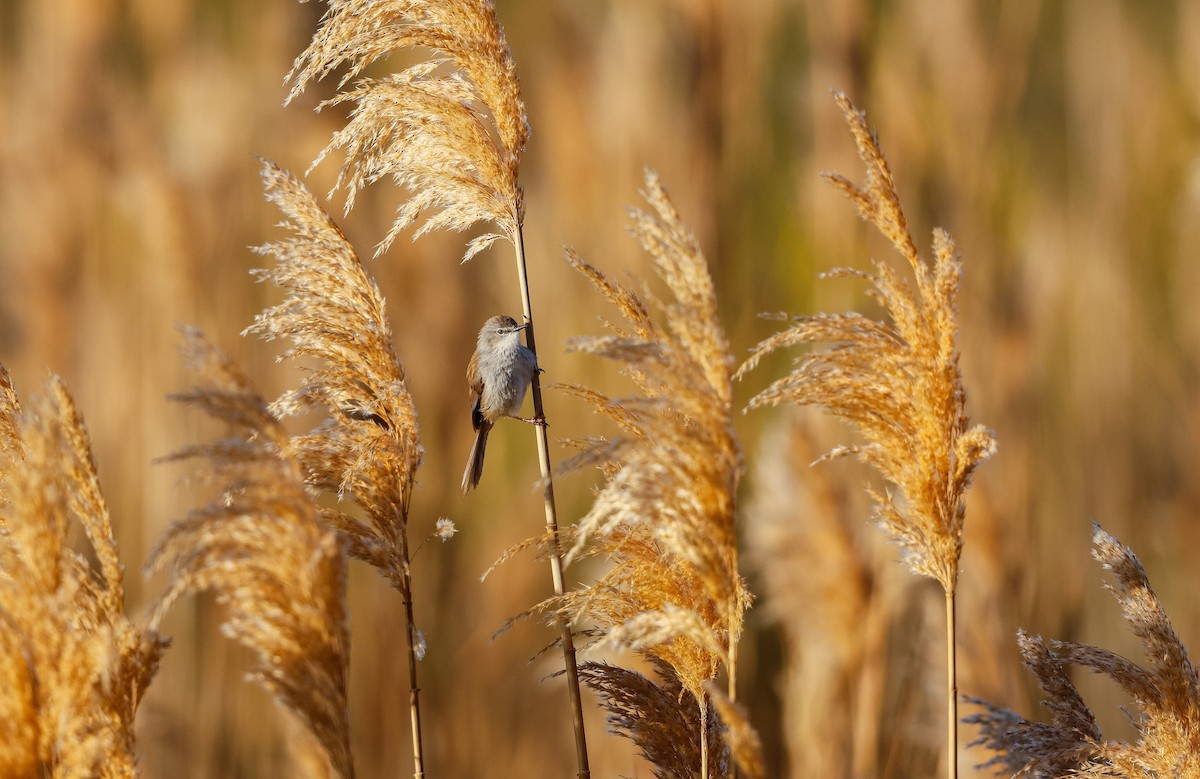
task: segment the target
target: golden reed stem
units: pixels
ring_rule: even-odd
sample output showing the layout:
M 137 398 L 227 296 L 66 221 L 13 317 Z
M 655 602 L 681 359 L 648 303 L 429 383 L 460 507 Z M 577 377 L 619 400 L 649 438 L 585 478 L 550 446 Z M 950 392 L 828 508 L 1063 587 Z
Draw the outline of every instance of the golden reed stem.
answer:
M 947 658 L 948 738 L 947 774 L 950 779 L 957 779 L 957 703 L 955 597 L 954 589 L 945 590 L 946 604 Z
M 419 695 L 420 690 L 417 675 L 416 640 L 416 629 L 414 623 L 407 532 L 403 542 L 403 569 L 402 573 L 403 587 L 402 593 L 406 615 L 408 664 L 410 688 L 410 713 L 414 766 L 414 779 L 424 779 L 424 772 Z M 405 501 L 407 505 L 409 492 L 406 491 Z
M 542 480 L 545 486 L 543 492 L 552 577 L 555 594 L 561 597 L 565 592 L 562 560 L 558 536 L 558 526 L 546 425 L 535 426 Z M 560 615 L 558 619 L 569 693 L 571 701 L 578 770 L 577 779 L 590 779 L 590 773 L 583 716 L 581 694 L 573 636 L 569 622 Z M 522 227 L 518 226 L 514 242 L 524 318 L 528 326 L 526 330 L 527 347 L 537 353 L 526 266 Z M 539 376 L 536 372 L 530 385 L 535 418 L 545 420 Z

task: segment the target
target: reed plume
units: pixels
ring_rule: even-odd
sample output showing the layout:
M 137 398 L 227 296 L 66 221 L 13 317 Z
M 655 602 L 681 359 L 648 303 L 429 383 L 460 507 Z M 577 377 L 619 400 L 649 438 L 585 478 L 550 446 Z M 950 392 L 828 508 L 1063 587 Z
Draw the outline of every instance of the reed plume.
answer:
M 304 471 L 289 436 L 260 395 L 232 361 L 194 331 L 185 332 L 185 352 L 198 377 L 198 386 L 173 398 L 230 426 L 231 437 L 187 448 L 172 456 L 173 460 L 204 459 L 200 474 L 213 483 L 217 496 L 173 524 L 151 554 L 147 570 L 170 570 L 170 584 L 154 606 L 150 625 L 157 627 L 180 597 L 209 590 L 228 611 L 222 629 L 227 636 L 253 651 L 258 661 L 250 677 L 272 694 L 283 709 L 296 717 L 322 748 L 329 768 L 338 776 L 352 777 L 346 686 L 349 639 L 345 610 L 346 546 L 339 535 L 325 526 L 305 485 Z
M 621 286 L 569 250 L 566 257 L 620 312 L 624 321 L 609 322 L 610 335 L 572 338 L 570 348 L 619 362 L 641 392 L 634 398 L 613 398 L 579 386 L 566 387 L 619 426 L 619 436 L 582 443 L 583 450 L 563 469 L 597 465 L 606 477 L 591 509 L 579 522 L 567 560 L 600 555 L 614 565 L 599 580 L 554 602 L 559 614 L 594 623 L 603 635 L 598 646 L 636 651 L 656 669 L 657 682 L 627 669 L 592 662 L 585 665 L 584 680 L 600 694 L 614 727 L 637 742 L 659 776 L 729 776 L 729 753 L 710 741 L 720 731 L 748 776 L 761 775 L 755 735 L 735 706 L 737 649 L 751 597 L 738 571 L 734 499 L 743 461 L 732 421 L 731 357 L 719 319 L 713 285 L 698 245 L 655 175 L 647 172 L 644 192 L 651 210 L 631 210 L 633 234 L 653 260 L 656 273 L 671 293 L 665 300 Z M 662 703 L 678 700 L 682 691 L 690 696 L 695 712 L 685 715 Z M 727 679 L 724 693 L 711 683 L 722 672 Z M 713 730 L 719 705 L 725 728 Z M 643 296 L 661 313 L 658 322 Z
M 1094 524 L 1093 529 L 1093 556 L 1114 578 L 1108 585 L 1134 634 L 1139 638 L 1148 663 L 1144 667 L 1102 648 L 1070 642 L 1047 640 L 1018 631 L 1018 642 L 1025 667 L 1036 676 L 1051 714 L 1051 723 L 1034 723 L 1007 709 L 971 698 L 986 711 L 963 720 L 979 727 L 981 735 L 972 745 L 982 745 L 1000 753 L 986 764 L 1001 773 L 1047 779 L 1062 776 L 1103 776 L 1129 779 L 1200 778 L 1200 680 L 1187 652 L 1150 584 L 1148 576 L 1134 552 Z M 1128 715 L 1138 739 L 1132 743 L 1105 740 L 1095 718 L 1069 677 L 1070 667 L 1079 666 L 1108 676 L 1129 694 L 1139 713 Z
M 470 240 L 463 261 L 470 259 L 502 236 L 516 243 L 525 212 L 517 171 L 530 129 L 513 59 L 489 0 L 384 0 L 332 0 L 309 47 L 298 57 L 288 77 L 293 84 L 289 100 L 337 68 L 348 66 L 338 85 L 340 91 L 373 62 L 401 49 L 421 47 L 437 56 L 380 79 L 363 78 L 320 106 L 354 103 L 347 126 L 336 132 L 313 166 L 337 149 L 346 154 L 333 190 L 345 190 L 347 211 L 353 207 L 358 190 L 388 175 L 411 195 L 398 207 L 392 226 L 377 250 L 382 254 L 400 232 L 414 224 L 423 212 L 432 212 L 413 238 L 436 229 L 464 230 L 479 222 L 492 222 L 502 234 L 486 233 Z
M 134 718 L 143 694 L 156 671 L 167 642 L 152 628 L 136 624 L 124 615 L 123 566 L 119 558 L 107 504 L 103 498 L 88 433 L 76 405 L 60 380 L 51 377 L 45 393 L 22 415 L 8 374 L 0 367 L 0 447 L 12 458 L 1 466 L 0 498 L 0 677 L 0 774 L 7 776 L 130 777 L 138 775 L 134 743 Z M 68 536 L 74 524 L 82 528 L 97 564 L 69 546 Z
M 292 344 L 279 358 L 294 361 L 316 360 L 297 389 L 287 391 L 271 404 L 272 413 L 280 418 L 313 413 L 321 420 L 310 433 L 294 437 L 292 445 L 309 484 L 316 489 L 354 500 L 366 513 L 366 522 L 338 509 L 323 509 L 321 515 L 348 537 L 350 554 L 371 564 L 407 598 L 407 519 L 415 476 L 423 457 L 416 410 L 405 380 L 404 368 L 396 355 L 383 295 L 363 266 L 351 244 L 302 183 L 272 163 L 263 162 L 262 172 L 267 198 L 282 210 L 291 237 L 257 247 L 256 252 L 276 260 L 272 268 L 254 271 L 259 280 L 270 282 L 288 296 L 284 301 L 261 312 L 247 331 L 268 340 L 283 339 Z
M 601 662 L 584 662 L 580 668 L 580 677 L 596 694 L 607 712 L 610 729 L 634 742 L 641 755 L 650 765 L 652 774 L 657 779 L 690 779 L 697 776 L 697 767 L 704 763 L 708 776 L 722 776 L 729 766 L 721 750 L 709 750 L 705 756 L 700 748 L 702 743 L 719 743 L 722 736 L 722 722 L 710 702 L 702 717 L 699 707 L 680 704 L 688 693 L 668 663 L 651 659 L 650 664 L 655 672 L 655 680 L 634 670 Z M 705 733 L 704 739 L 696 738 L 702 728 Z
M 828 275 L 858 277 L 871 284 L 871 293 L 888 312 L 891 322 L 877 321 L 857 313 L 797 317 L 793 326 L 759 343 L 738 374 L 752 370 L 765 355 L 796 344 L 833 343 L 833 348 L 807 353 L 788 376 L 774 382 L 751 401 L 750 408 L 785 403 L 820 406 L 857 429 L 867 443 L 837 449 L 828 456 L 854 455 L 879 471 L 904 497 L 898 503 L 889 492 L 867 487 L 880 525 L 900 548 L 910 571 L 938 580 L 946 596 L 947 625 L 949 776 L 957 775 L 954 597 L 959 570 L 966 491 L 975 467 L 996 449 L 993 434 L 982 426 L 970 427 L 958 363 L 956 298 L 962 262 L 949 235 L 940 229 L 933 232 L 933 261 L 922 261 L 910 232 L 890 171 L 873 130 L 844 94 L 834 94 L 854 138 L 868 177 L 861 187 L 838 174 L 824 174 L 902 255 L 915 281 L 915 289 L 889 264 L 876 260 L 873 273 L 844 268 Z
M 415 406 L 405 380 L 404 369 L 395 352 L 384 298 L 342 232 L 300 181 L 271 163 L 263 162 L 262 171 L 267 197 L 283 211 L 291 237 L 259 247 L 257 253 L 275 257 L 274 267 L 256 272 L 258 279 L 271 282 L 289 297 L 261 313 L 247 330 L 268 340 L 283 339 L 292 343 L 280 359 L 317 361 L 299 388 L 284 393 L 270 408 L 280 419 L 298 414 L 315 414 L 321 420 L 309 434 L 294 436 L 291 445 L 310 488 L 354 501 L 364 511 L 366 522 L 339 508 L 321 508 L 321 516 L 348 539 L 350 554 L 373 565 L 404 598 L 410 687 L 410 709 L 416 776 L 424 775 L 417 674 L 418 632 L 413 619 L 408 522 L 413 486 L 423 457 Z
M 313 165 L 337 149 L 346 155 L 331 194 L 345 189 L 347 211 L 353 207 L 357 191 L 387 175 L 408 194 L 376 253 L 384 253 L 398 234 L 415 223 L 424 211 L 430 214 L 413 239 L 435 229 L 464 230 L 480 222 L 492 224 L 500 232 L 479 234 L 468 242 L 463 262 L 505 237 L 514 247 L 528 349 L 536 353 L 536 340 L 523 237 L 524 201 L 517 173 L 530 129 L 512 56 L 490 0 L 329 0 L 329 7 L 309 47 L 297 59 L 289 77 L 293 84 L 290 100 L 312 82 L 346 64 L 337 95 L 320 106 L 354 103 L 348 124 L 336 133 Z M 546 522 L 546 538 L 555 595 L 565 593 L 546 424 L 536 427 Z M 569 693 L 580 779 L 590 776 L 573 638 L 568 624 L 560 621 L 559 630 Z M 381 57 L 412 47 L 431 51 L 434 56 L 381 79 L 359 78 L 364 68 Z M 535 374 L 530 391 L 535 419 L 545 421 L 539 378 Z

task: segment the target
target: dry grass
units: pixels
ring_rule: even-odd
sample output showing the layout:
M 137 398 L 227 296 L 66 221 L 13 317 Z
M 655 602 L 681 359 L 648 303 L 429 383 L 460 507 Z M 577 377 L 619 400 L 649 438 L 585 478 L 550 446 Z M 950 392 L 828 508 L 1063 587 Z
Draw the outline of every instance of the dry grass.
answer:
M 527 344 L 536 357 L 536 340 L 523 238 L 524 198 L 517 176 L 529 129 L 513 59 L 492 3 L 487 0 L 390 0 L 380 3 L 363 0 L 332 0 L 315 37 L 288 75 L 294 86 L 289 100 L 343 64 L 349 66 L 338 87 L 342 89 L 374 61 L 397 52 L 420 47 L 435 56 L 381 79 L 359 78 L 354 86 L 320 105 L 354 104 L 348 123 L 336 133 L 312 166 L 336 149 L 346 154 L 332 192 L 345 188 L 347 212 L 353 207 L 358 190 L 388 175 L 410 195 L 397 211 L 391 228 L 377 249 L 377 255 L 386 251 L 396 237 L 428 212 L 428 219 L 413 235 L 414 239 L 436 229 L 465 230 L 480 222 L 490 223 L 501 232 L 478 235 L 467 244 L 463 263 L 504 237 L 512 243 L 515 253 Z M 548 440 L 544 424 L 536 431 L 546 519 L 546 536 L 555 594 L 562 595 L 564 587 Z M 586 779 L 590 774 L 573 638 L 567 623 L 559 623 L 577 753 L 577 776 Z M 535 419 L 546 421 L 537 374 L 530 384 Z
M 8 372 L 0 363 L 0 451 L 8 458 L 19 459 L 21 452 L 21 445 L 19 431 L 19 422 L 20 404 Z
M 706 250 L 734 354 L 766 335 L 753 310 L 861 311 L 855 282 L 811 283 L 824 258 L 884 257 L 891 251 L 813 173 L 822 167 L 854 171 L 853 150 L 826 86 L 842 85 L 881 122 L 910 225 L 947 225 L 969 264 L 957 300 L 970 415 L 1002 433 L 1003 449 L 971 488 L 959 582 L 961 687 L 1032 717 L 1038 691 L 1010 642 L 1015 625 L 1136 655 L 1122 621 L 1103 618 L 1108 599 L 1087 586 L 1086 518 L 1093 516 L 1140 553 L 1164 603 L 1186 604 L 1199 554 L 1200 471 L 1191 466 L 1200 429 L 1197 187 L 1194 121 L 1200 15 L 1194 3 L 844 3 L 798 0 L 602 3 L 507 1 L 499 5 L 536 132 L 521 159 L 530 258 L 537 268 L 543 364 L 551 378 L 610 389 L 606 363 L 556 353 L 561 334 L 593 331 L 594 294 L 552 256 L 563 241 L 579 247 L 616 280 L 641 261 L 612 228 L 614 207 L 637 184 L 646 161 L 661 172 Z M 87 418 L 122 559 L 137 566 L 184 500 L 171 474 L 146 463 L 189 440 L 188 426 L 162 393 L 185 384 L 171 355 L 172 322 L 191 321 L 228 336 L 278 293 L 245 283 L 246 246 L 262 243 L 278 213 L 257 203 L 249 150 L 289 163 L 311 160 L 340 129 L 351 102 L 313 114 L 302 108 L 330 95 L 345 66 L 281 111 L 280 75 L 307 43 L 326 4 L 13 0 L 0 13 L 0 355 L 21 387 L 37 391 L 47 368 L 61 373 Z M 480 321 L 499 310 L 516 314 L 509 283 L 491 262 L 455 267 L 465 236 L 434 234 L 403 250 L 403 261 L 371 267 L 391 306 L 426 449 L 413 516 L 452 514 L 465 542 L 421 552 L 416 606 L 431 642 L 421 693 L 434 702 L 428 747 L 442 776 L 570 775 L 571 750 L 561 709 L 530 688 L 522 636 L 488 647 L 491 626 L 545 594 L 534 568 L 511 566 L 502 585 L 480 588 L 475 576 L 537 511 L 523 462 L 483 497 L 463 503 L 454 490 L 467 442 L 460 376 Z M 926 662 L 941 603 L 914 594 L 930 582 L 907 573 L 868 522 L 857 462 L 806 470 L 809 455 L 794 449 L 792 530 L 845 535 L 787 559 L 775 585 L 763 579 L 758 617 L 798 590 L 826 599 L 787 613 L 799 651 L 780 656 L 777 630 L 750 618 L 740 647 L 739 697 L 761 728 L 770 775 L 930 776 L 895 759 L 911 744 L 937 751 L 928 710 L 894 706 L 893 683 L 922 703 L 940 669 Z M 137 745 L 145 775 L 285 776 L 294 738 L 258 711 L 266 696 L 241 688 L 242 650 L 213 638 L 203 601 L 192 618 L 172 620 L 175 647 L 139 709 Z M 356 768 L 361 776 L 394 776 L 408 758 L 396 600 L 364 568 L 349 597 L 356 630 L 351 703 Z M 861 698 L 853 738 L 877 729 L 880 771 L 816 772 L 799 759 L 820 753 L 847 704 L 778 740 L 779 707 L 828 709 L 812 686 L 775 687 L 773 677 L 818 673 L 807 663 L 835 650 Z M 853 607 L 865 591 L 899 601 L 894 632 L 874 650 L 817 634 L 825 619 L 855 627 Z M 399 197 L 371 188 L 343 225 L 365 254 L 389 229 Z M 1076 684 L 1112 739 L 1105 715 L 1127 696 L 1116 685 L 1072 668 Z M 582 437 L 609 423 L 548 395 L 553 434 Z M 261 344 L 247 343 L 245 365 L 262 387 L 295 387 L 294 364 L 266 365 Z M 623 739 L 608 739 L 595 752 L 596 776 L 650 774 L 631 759 Z M 854 496 L 816 523 L 803 498 L 817 482 L 846 481 Z M 780 416 L 764 411 L 737 421 L 749 464 L 766 456 L 759 442 Z M 128 614 L 138 614 L 159 592 L 135 574 L 123 582 Z M 374 79 L 427 55 L 406 49 L 361 71 Z M 1194 646 L 1200 611 L 1171 607 L 1174 630 Z M 564 482 L 558 498 L 574 517 L 586 511 L 586 486 Z M 764 383 L 791 370 L 780 351 L 754 373 Z M 327 160 L 306 183 L 325 193 L 338 172 Z M 70 545 L 98 566 L 80 529 Z M 371 524 L 350 497 L 336 506 Z M 829 591 L 840 565 L 850 592 Z M 518 456 L 529 442 L 517 439 L 497 451 Z M 747 532 L 756 509 L 740 499 Z M 882 678 L 882 703 L 867 702 Z
M 995 451 L 994 435 L 981 425 L 969 427 L 957 350 L 958 327 L 956 302 L 962 263 L 948 234 L 934 230 L 932 262 L 922 261 L 908 228 L 891 173 L 874 132 L 844 94 L 834 94 L 854 138 L 868 177 L 860 187 L 838 173 L 824 175 L 857 206 L 860 215 L 880 232 L 905 261 L 916 288 L 886 262 L 875 261 L 873 274 L 846 268 L 830 275 L 858 277 L 870 283 L 872 296 L 883 306 L 892 321 L 884 323 L 857 313 L 797 317 L 794 326 L 760 343 L 738 373 L 739 377 L 754 368 L 766 354 L 791 346 L 830 343 L 833 347 L 804 355 L 793 371 L 754 397 L 749 408 L 787 403 L 818 406 L 855 427 L 867 443 L 837 448 L 828 457 L 854 455 L 877 470 L 901 492 L 899 504 L 890 492 L 868 487 L 878 524 L 902 550 L 903 559 L 912 572 L 938 580 L 946 596 L 948 776 L 957 777 L 957 698 L 955 596 L 961 555 L 966 491 L 976 465 Z
M 678 675 L 663 661 L 654 660 L 655 678 L 650 678 L 634 670 L 601 662 L 586 662 L 580 668 L 581 679 L 595 692 L 608 715 L 609 728 L 635 744 L 656 779 L 689 779 L 698 775 L 697 769 L 705 759 L 700 743 L 720 743 L 723 725 L 714 707 L 710 704 L 704 714 L 695 706 L 681 704 L 681 700 L 690 693 L 681 686 Z M 727 757 L 721 750 L 709 750 L 705 770 L 712 777 L 727 775 L 729 768 Z M 705 739 L 697 737 L 703 728 Z
M 835 95 L 851 130 L 868 175 L 862 187 L 835 173 L 825 176 L 856 205 L 861 216 L 877 228 L 904 259 L 916 282 L 915 290 L 890 264 L 876 260 L 872 274 L 845 268 L 828 275 L 859 277 L 871 284 L 871 294 L 888 312 L 892 322 L 880 322 L 854 312 L 798 317 L 794 326 L 760 343 L 739 371 L 739 377 L 754 368 L 767 353 L 792 346 L 828 343 L 835 347 L 806 354 L 789 374 L 752 399 L 750 408 L 787 403 L 819 406 L 851 424 L 866 440 L 865 444 L 838 448 L 828 456 L 854 455 L 876 469 L 904 495 L 901 505 L 888 493 L 869 487 L 879 524 L 900 547 L 910 570 L 937 580 L 948 594 L 955 590 L 961 556 L 965 493 L 976 465 L 995 451 L 994 436 L 982 426 L 969 427 L 956 347 L 958 332 L 956 300 L 962 263 L 949 236 L 942 230 L 934 231 L 932 263 L 921 260 L 909 231 L 891 174 L 872 129 L 844 95 Z
M 248 330 L 269 340 L 284 339 L 293 344 L 280 359 L 317 362 L 298 389 L 286 392 L 272 404 L 272 412 L 281 418 L 314 413 L 320 421 L 308 434 L 293 437 L 292 445 L 312 490 L 354 500 L 366 515 L 366 522 L 340 508 L 321 508 L 321 517 L 347 538 L 351 555 L 373 565 L 404 598 L 410 708 L 415 776 L 424 774 L 417 659 L 424 654 L 413 614 L 408 525 L 411 497 L 423 455 L 414 403 L 407 386 L 403 367 L 396 354 L 384 299 L 345 236 L 302 183 L 273 164 L 264 162 L 262 172 L 268 198 L 284 212 L 291 238 L 259 247 L 258 253 L 275 257 L 275 266 L 256 274 L 288 295 L 285 301 L 262 312 Z
M 974 743 L 1000 753 L 987 763 L 999 773 L 1040 778 L 1067 776 L 1098 776 L 1146 779 L 1165 777 L 1200 778 L 1200 678 L 1135 553 L 1096 525 L 1093 536 L 1093 557 L 1114 576 L 1109 586 L 1132 632 L 1139 638 L 1148 663 L 1143 667 L 1108 650 L 1084 644 L 1047 640 L 1019 631 L 1018 642 L 1025 667 L 1034 674 L 1046 698 L 1043 703 L 1051 713 L 1051 723 L 1030 722 L 1012 711 L 973 699 L 987 710 L 965 720 L 979 727 L 982 736 Z M 1107 675 L 1129 695 L 1137 709 L 1128 716 L 1137 733 L 1137 741 L 1129 743 L 1105 740 L 1093 714 L 1069 677 L 1072 665 Z
M 583 387 L 567 387 L 620 427 L 619 436 L 580 444 L 584 450 L 563 468 L 598 465 L 606 479 L 589 512 L 579 521 L 567 560 L 602 555 L 613 567 L 594 583 L 557 601 L 558 613 L 596 624 L 603 635 L 598 646 L 635 651 L 655 663 L 659 683 L 617 667 L 589 662 L 583 679 L 601 693 L 616 728 L 630 736 L 653 761 L 659 776 L 728 775 L 732 768 L 723 751 L 708 742 L 716 692 L 709 683 L 723 672 L 730 700 L 736 698 L 737 649 L 750 596 L 738 571 L 735 495 L 743 461 L 732 422 L 731 356 L 719 321 L 714 290 L 702 253 L 655 175 L 647 173 L 645 195 L 651 210 L 632 210 L 633 233 L 654 262 L 655 271 L 671 293 L 664 301 L 645 290 L 641 296 L 614 282 L 570 251 L 566 257 L 619 311 L 624 320 L 609 323 L 610 335 L 573 338 L 571 348 L 620 363 L 638 387 L 639 396 L 615 399 Z M 750 729 L 743 726 L 724 730 L 749 776 L 757 775 Z M 677 697 L 681 689 L 689 694 L 697 712 L 663 722 L 654 699 Z M 738 717 L 731 705 L 721 711 L 729 717 Z
M 310 366 L 300 387 L 286 392 L 271 405 L 272 413 L 281 418 L 304 414 L 314 414 L 320 422 L 307 434 L 295 437 L 292 445 L 310 486 L 336 497 L 353 499 L 366 513 L 366 522 L 338 508 L 322 509 L 322 516 L 348 538 L 352 555 L 375 566 L 394 588 L 407 597 L 408 557 L 407 522 L 414 481 L 423 457 L 415 406 L 407 387 L 403 366 L 396 355 L 383 297 L 347 239 L 299 180 L 271 163 L 263 164 L 262 174 L 268 198 L 283 211 L 291 237 L 257 248 L 260 254 L 274 257 L 277 264 L 256 274 L 286 294 L 287 299 L 261 313 L 247 332 L 292 343 L 279 359 Z
M 433 212 L 413 238 L 435 229 L 464 230 L 479 222 L 492 222 L 504 235 L 484 234 L 471 240 L 464 256 L 465 262 L 503 236 L 515 243 L 525 212 L 517 173 L 529 130 L 513 59 L 496 18 L 494 5 L 486 0 L 386 0 L 337 0 L 330 2 L 321 27 L 288 76 L 294 84 L 289 100 L 340 66 L 349 65 L 338 86 L 343 88 L 371 63 L 400 50 L 420 47 L 436 53 L 435 57 L 380 79 L 360 78 L 352 87 L 321 105 L 355 104 L 348 123 L 333 138 L 314 164 L 336 149 L 346 154 L 334 189 L 345 189 L 347 211 L 354 206 L 357 191 L 388 175 L 412 195 L 397 210 L 393 225 L 379 247 L 380 254 L 425 211 Z
M 138 775 L 133 721 L 145 690 L 154 675 L 167 642 L 153 629 L 126 618 L 123 575 L 108 509 L 101 492 L 90 440 L 80 413 L 60 380 L 52 377 L 44 394 L 22 415 L 6 372 L 0 367 L 0 448 L 12 458 L 2 465 L 3 484 L 0 490 L 0 667 L 0 773 L 6 776 L 125 777 Z M 69 536 L 75 526 L 81 527 L 96 561 L 71 548 Z
M 157 628 L 170 608 L 183 596 L 211 590 L 227 611 L 222 632 L 254 652 L 258 662 L 250 677 L 270 692 L 285 710 L 298 718 L 323 749 L 326 765 L 339 777 L 353 777 L 346 690 L 349 637 L 345 613 L 346 543 L 323 523 L 305 484 L 304 471 L 295 446 L 276 417 L 240 370 L 195 331 L 188 331 L 186 349 L 198 377 L 198 387 L 176 397 L 231 427 L 231 437 L 191 447 L 173 456 L 177 459 L 203 458 L 199 473 L 216 487 L 214 500 L 173 524 L 152 555 L 147 568 L 170 570 L 170 583 L 155 606 L 150 624 Z

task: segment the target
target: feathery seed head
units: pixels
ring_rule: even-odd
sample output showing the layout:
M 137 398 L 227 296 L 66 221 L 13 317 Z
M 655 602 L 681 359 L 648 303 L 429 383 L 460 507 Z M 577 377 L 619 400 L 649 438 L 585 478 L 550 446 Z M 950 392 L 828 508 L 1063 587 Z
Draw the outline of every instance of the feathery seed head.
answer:
M 151 625 L 158 626 L 171 606 L 183 596 L 212 589 L 227 612 L 222 632 L 256 653 L 257 665 L 251 676 L 303 724 L 321 746 L 330 769 L 341 777 L 352 777 L 346 685 L 349 638 L 345 615 L 346 546 L 337 533 L 326 528 L 305 485 L 304 472 L 285 430 L 248 380 L 231 361 L 194 330 L 186 331 L 186 351 L 202 383 L 175 399 L 199 408 L 233 428 L 234 437 L 192 447 L 174 455 L 174 459 L 205 458 L 205 474 L 215 482 L 214 500 L 173 524 L 150 557 L 149 570 L 170 569 L 171 583 L 154 608 Z
M 597 464 L 606 478 L 589 513 L 579 522 L 567 560 L 603 554 L 614 566 L 592 585 L 559 599 L 556 613 L 596 623 L 604 636 L 596 645 L 636 651 L 654 662 L 665 688 L 632 673 L 592 663 L 582 677 L 604 697 L 615 727 L 629 735 L 651 756 L 645 732 L 673 725 L 653 721 L 660 692 L 675 686 L 693 696 L 699 720 L 685 733 L 697 754 L 685 764 L 693 774 L 699 762 L 699 733 L 717 721 L 706 685 L 723 670 L 732 677 L 749 594 L 738 571 L 734 500 L 743 460 L 732 422 L 731 357 L 719 320 L 712 281 L 695 238 L 685 226 L 657 177 L 647 172 L 645 194 L 650 210 L 631 210 L 632 233 L 650 256 L 671 297 L 663 302 L 648 296 L 662 315 L 656 319 L 641 296 L 613 281 L 569 250 L 566 257 L 621 313 L 625 321 L 610 323 L 611 335 L 574 338 L 570 347 L 622 363 L 641 394 L 617 399 L 583 387 L 566 387 L 619 425 L 618 437 L 577 443 L 581 453 L 563 465 L 564 471 Z M 726 751 L 713 749 L 710 759 L 727 766 Z M 692 775 L 673 773 L 656 761 L 656 776 Z M 631 710 L 634 700 L 646 707 L 639 716 Z
M 20 415 L 15 393 L 0 367 L 0 432 L 13 459 L 1 467 L 0 542 L 0 695 L 0 775 L 135 776 L 134 719 L 141 697 L 153 676 L 167 644 L 155 631 L 132 623 L 124 614 L 123 572 L 85 426 L 74 402 L 58 378 L 50 379 L 45 395 Z M 67 536 L 72 524 L 81 526 L 97 561 L 96 567 L 69 545 Z
M 503 234 L 484 234 L 469 242 L 464 262 L 503 236 L 515 240 L 524 218 L 523 196 L 518 181 L 519 163 L 530 131 L 512 56 L 489 0 L 331 0 L 320 29 L 288 75 L 293 86 L 289 101 L 309 84 L 345 64 L 349 67 L 338 86 L 342 89 L 370 63 L 400 49 L 423 48 L 435 52 L 433 58 L 381 79 L 363 78 L 322 105 L 353 102 L 349 123 L 337 133 L 313 165 L 337 148 L 346 153 L 334 190 L 346 189 L 346 210 L 352 209 L 357 191 L 387 175 L 412 194 L 397 210 L 394 224 L 376 252 L 385 252 L 397 235 L 413 224 L 424 211 L 432 214 L 414 237 L 435 229 L 465 230 L 478 222 L 492 222 Z
M 891 322 L 881 322 L 853 313 L 797 317 L 793 326 L 761 342 L 738 372 L 739 377 L 752 370 L 765 355 L 792 345 L 830 343 L 832 348 L 803 355 L 791 374 L 773 383 L 751 401 L 750 408 L 787 402 L 819 406 L 857 428 L 867 443 L 839 450 L 839 454 L 852 453 L 871 465 L 902 492 L 903 502 L 898 504 L 890 492 L 869 489 L 880 525 L 900 547 L 910 570 L 936 579 L 948 593 L 955 589 L 961 551 L 965 493 L 976 465 L 995 451 L 994 435 L 981 426 L 970 427 L 958 364 L 956 299 L 961 261 L 948 234 L 938 229 L 934 234 L 932 262 L 924 262 L 916 252 L 887 163 L 864 116 L 840 92 L 835 96 L 851 129 L 867 172 L 867 181 L 860 186 L 839 175 L 827 174 L 827 178 L 856 204 L 862 217 L 873 224 L 906 260 L 915 280 L 915 288 L 887 263 L 875 261 L 873 273 L 845 270 L 833 275 L 857 276 L 871 283 L 873 294 L 889 313 Z
M 449 541 L 458 531 L 453 521 L 445 516 L 437 520 L 435 526 L 435 536 L 443 542 Z
M 20 405 L 9 375 L 5 367 L 0 364 L 0 454 L 15 459 L 20 456 L 20 437 L 18 433 L 18 419 L 20 411 Z M 4 493 L 0 493 L 1 500 Z
M 1186 648 L 1182 645 L 1135 554 L 1096 524 L 1093 537 L 1093 555 L 1115 578 L 1108 586 L 1121 607 L 1126 621 L 1141 641 L 1147 662 L 1145 667 L 1106 650 L 1089 645 L 1048 640 L 1018 632 L 1018 643 L 1025 667 L 1032 671 L 1047 698 L 1043 703 L 1051 712 L 1051 723 L 1032 723 L 1011 711 L 972 698 L 984 711 L 963 720 L 980 728 L 981 735 L 974 743 L 999 753 L 987 763 L 999 771 L 1046 779 L 1061 776 L 1115 776 L 1144 779 L 1170 776 L 1191 779 L 1200 778 L 1200 683 Z M 1080 666 L 1107 675 L 1129 694 L 1140 715 L 1130 718 L 1139 736 L 1133 744 L 1105 740 L 1094 717 L 1067 674 L 1071 666 Z
M 703 714 L 694 706 L 681 705 L 681 699 L 688 691 L 681 686 L 670 666 L 660 660 L 650 660 L 658 681 L 635 671 L 601 662 L 585 662 L 579 668 L 580 678 L 594 691 L 609 714 L 609 725 L 613 731 L 630 739 L 650 765 L 655 779 L 680 779 L 697 776 L 702 759 L 697 732 L 707 730 L 707 743 L 720 743 L 722 724 L 710 702 Z M 720 750 L 709 750 L 707 775 L 711 777 L 728 776 L 729 760 Z
M 270 406 L 280 417 L 313 412 L 323 420 L 308 434 L 294 438 L 295 456 L 304 468 L 305 478 L 312 487 L 354 499 L 367 514 L 367 522 L 335 509 L 324 510 L 323 516 L 347 536 L 351 554 L 376 566 L 394 587 L 403 592 L 408 506 L 417 471 L 423 458 L 415 406 L 406 385 L 404 369 L 396 355 L 384 299 L 347 239 L 300 181 L 270 162 L 262 163 L 267 197 L 284 211 L 291 237 L 259 247 L 258 253 L 275 257 L 275 266 L 255 273 L 289 295 L 285 301 L 260 313 L 247 331 L 268 340 L 287 339 L 292 345 L 282 356 L 290 359 L 316 358 L 321 364 L 308 372 L 300 387 L 285 393 Z

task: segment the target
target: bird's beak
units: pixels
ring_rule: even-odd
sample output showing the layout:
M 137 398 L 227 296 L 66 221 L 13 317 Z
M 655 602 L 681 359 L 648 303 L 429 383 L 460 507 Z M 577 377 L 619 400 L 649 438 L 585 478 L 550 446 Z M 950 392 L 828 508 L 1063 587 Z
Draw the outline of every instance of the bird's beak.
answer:
M 512 332 L 515 332 L 523 330 L 528 330 L 530 323 L 526 321 L 525 323 L 518 325 L 514 328 L 513 328 Z

